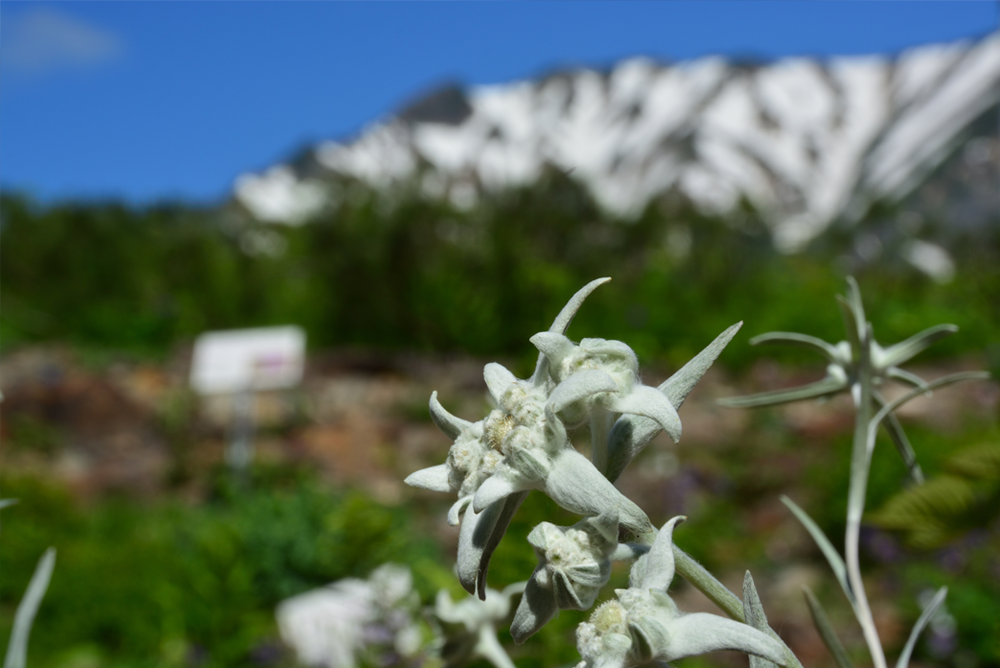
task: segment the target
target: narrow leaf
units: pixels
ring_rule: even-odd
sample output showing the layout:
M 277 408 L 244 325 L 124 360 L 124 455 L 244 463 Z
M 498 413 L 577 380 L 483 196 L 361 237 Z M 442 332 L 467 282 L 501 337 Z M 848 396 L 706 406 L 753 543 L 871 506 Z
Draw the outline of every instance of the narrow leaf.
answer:
M 514 515 L 527 496 L 529 492 L 525 491 L 512 494 L 503 501 L 501 510 L 484 546 L 481 554 L 477 582 L 477 587 L 480 599 L 484 601 L 487 587 L 487 577 L 490 560 L 510 524 Z
M 901 342 L 891 346 L 884 351 L 879 364 L 884 368 L 905 363 L 937 341 L 958 331 L 958 327 L 951 324 L 941 324 L 927 329 Z
M 856 603 L 848 581 L 845 563 L 840 555 L 816 523 L 810 518 L 806 512 L 787 496 L 783 495 L 780 498 L 782 502 L 796 517 L 809 533 L 825 557 L 852 606 Z
M 539 351 L 543 355 L 548 359 L 549 363 L 558 365 L 566 356 L 572 352 L 575 346 L 573 342 L 564 335 L 560 333 L 550 332 L 541 332 L 532 336 L 529 340 Z
M 608 439 L 608 465 L 605 473 L 610 481 L 615 481 L 632 460 L 661 430 L 660 425 L 654 420 L 640 416 L 630 415 L 622 415 L 614 425 Z M 679 410 L 689 393 L 711 366 L 742 326 L 741 321 L 728 328 L 679 370 L 657 388 L 667 397 L 675 409 Z
M 477 513 L 515 493 L 529 489 L 519 480 L 512 480 L 497 472 L 481 484 L 474 497 L 473 507 Z
M 508 369 L 497 363 L 490 363 L 484 366 L 484 379 L 487 385 L 489 392 L 493 399 L 499 402 L 504 393 L 517 379 Z
M 769 628 L 765 614 L 749 569 L 745 574 L 743 586 L 743 606 L 747 624 L 759 631 L 766 633 Z M 771 668 L 777 664 L 755 655 L 750 655 L 750 668 Z
M 864 331 L 868 324 L 866 318 L 860 291 L 857 281 L 851 275 L 846 278 L 848 286 L 848 293 L 845 299 L 851 310 L 857 325 L 858 337 L 864 337 Z
M 926 383 L 922 378 L 904 370 L 896 367 L 891 367 L 886 371 L 886 375 L 891 378 L 907 383 L 915 387 L 925 389 L 926 391 Z
M 928 624 L 944 601 L 947 594 L 947 587 L 942 587 L 928 604 L 915 624 L 900 656 L 896 664 L 896 668 L 907 668 L 909 660 L 918 638 L 924 627 Z
M 719 581 L 706 569 L 675 544 L 673 548 L 676 572 L 683 577 L 732 619 L 741 622 L 746 622 L 742 601 Z M 773 629 L 768 629 L 767 635 L 781 643 L 784 648 L 785 660 L 780 664 L 793 668 L 802 668 L 802 664 Z
M 429 406 L 432 419 L 436 426 L 447 436 L 453 440 L 457 438 L 462 431 L 470 427 L 472 423 L 451 414 L 439 403 L 437 391 L 433 391 L 431 395 Z
M 511 624 L 510 630 L 514 643 L 523 644 L 526 639 L 538 631 L 559 612 L 553 592 L 549 589 L 542 588 L 533 576 L 527 584 Z
M 851 348 L 853 361 L 857 362 L 861 343 L 858 324 L 853 311 L 847 300 L 839 295 L 836 298 L 844 322 L 847 338 Z
M 26 591 L 16 611 L 11 635 L 4 662 L 4 668 L 25 668 L 27 651 L 32 624 L 48 587 L 54 567 L 56 553 L 55 549 L 49 547 L 40 559 L 33 574 Z
M 839 668 L 854 668 L 852 663 L 842 643 L 836 634 L 822 606 L 808 587 L 803 586 L 803 592 L 816 628 Z
M 655 589 L 666 592 L 674 576 L 675 568 L 675 560 L 673 550 L 672 534 L 677 524 L 687 519 L 685 516 L 676 516 L 667 522 L 660 530 L 649 552 L 637 560 L 630 572 L 629 587 L 642 590 Z
M 742 397 L 730 397 L 717 400 L 718 405 L 734 408 L 748 408 L 765 406 L 832 395 L 847 388 L 844 381 L 831 377 L 827 377 L 819 381 L 798 387 L 755 394 Z
M 707 371 L 740 329 L 744 323 L 741 321 L 729 327 L 720 334 L 707 346 L 679 370 L 657 388 L 664 393 L 676 409 L 680 408 L 689 393 Z
M 920 484 L 924 482 L 924 476 L 918 463 L 914 452 L 900 422 L 894 413 L 890 413 L 885 421 L 884 425 L 889 435 L 915 483 Z M 885 400 L 879 393 L 872 393 L 879 406 L 885 406 Z
M 610 281 L 611 277 L 603 277 L 590 282 L 574 294 L 557 316 L 548 331 L 560 334 L 564 334 L 580 307 L 588 296 L 599 286 Z M 537 387 L 543 383 L 548 372 L 548 367 L 545 355 L 540 352 L 531 381 L 533 385 Z
M 708 613 L 691 613 L 679 617 L 672 622 L 670 627 L 671 635 L 667 650 L 662 658 L 668 661 L 722 649 L 736 650 L 762 657 L 771 662 L 780 665 L 790 665 L 783 643 L 745 624 Z
M 614 509 L 618 511 L 621 525 L 638 534 L 646 533 L 653 529 L 646 514 L 633 502 L 621 492 L 593 466 L 591 461 L 571 447 L 567 447 L 559 452 L 554 459 L 554 466 L 544 481 L 544 492 L 561 507 L 572 512 L 589 517 L 600 515 Z
M 874 431 L 883 419 L 898 407 L 930 390 L 960 382 L 975 380 L 985 380 L 990 378 L 990 373 L 981 371 L 975 372 L 960 372 L 940 378 L 928 383 L 922 388 L 915 389 L 885 404 L 871 420 L 869 426 L 869 442 L 873 442 Z
M 786 332 L 770 332 L 751 338 L 749 342 L 752 345 L 756 345 L 772 343 L 784 343 L 807 348 L 816 351 L 823 355 L 831 362 L 837 361 L 836 354 L 836 347 L 816 337 L 798 333 Z
M 404 481 L 405 484 L 415 487 L 432 491 L 441 492 L 447 492 L 456 491 L 451 488 L 449 472 L 450 468 L 448 464 L 439 465 L 419 470 L 409 475 Z
M 667 433 L 674 442 L 678 442 L 682 432 L 681 421 L 676 410 L 666 396 L 658 390 L 648 386 L 638 385 L 633 387 L 632 391 L 623 396 L 613 395 L 611 399 L 606 405 L 614 412 L 638 415 L 652 419 Z
M 574 373 L 560 383 L 550 394 L 547 402 L 554 412 L 558 413 L 569 405 L 597 393 L 615 391 L 618 387 L 613 378 L 605 372 L 597 370 L 587 370 Z

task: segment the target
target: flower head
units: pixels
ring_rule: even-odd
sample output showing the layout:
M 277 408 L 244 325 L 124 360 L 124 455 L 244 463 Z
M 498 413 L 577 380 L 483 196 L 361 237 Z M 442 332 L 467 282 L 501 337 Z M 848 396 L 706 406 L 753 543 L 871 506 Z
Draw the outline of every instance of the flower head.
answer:
M 584 339 L 577 345 L 563 335 L 545 331 L 532 337 L 531 341 L 549 360 L 549 370 L 554 381 L 562 382 L 578 373 L 597 372 L 607 375 L 614 383 L 612 390 L 587 395 L 563 408 L 565 419 L 570 423 L 579 424 L 587 418 L 595 406 L 614 412 L 641 415 L 655 420 L 677 442 L 681 435 L 681 423 L 676 410 L 667 397 L 655 388 L 642 385 L 638 377 L 638 361 L 633 351 L 625 343 L 594 338 Z
M 570 527 L 560 527 L 544 521 L 534 528 L 527 538 L 533 547 L 539 562 L 527 586 L 511 626 L 511 632 L 515 642 L 520 643 L 540 629 L 561 609 L 587 610 L 591 607 L 610 576 L 612 556 L 618 547 L 618 519 L 612 512 L 597 517 L 585 519 Z
M 629 668 L 655 661 L 669 661 L 720 649 L 739 650 L 785 666 L 787 659 L 781 643 L 751 626 L 707 613 L 686 613 L 680 610 L 666 592 L 675 574 L 671 532 L 684 517 L 675 517 L 662 528 L 649 552 L 636 561 L 630 574 L 629 588 L 616 590 L 616 600 L 607 601 L 595 610 L 589 621 L 578 626 L 577 641 L 582 660 L 576 668 Z
M 569 442 L 562 413 L 593 395 L 618 391 L 619 385 L 609 374 L 597 369 L 582 369 L 555 383 L 550 377 L 548 360 L 541 354 L 533 378 L 521 381 L 500 364 L 490 363 L 484 369 L 484 380 L 497 408 L 482 420 L 473 423 L 449 414 L 440 404 L 434 392 L 429 405 L 434 422 L 454 441 L 446 463 L 412 473 L 405 481 L 411 485 L 437 491 L 458 493 L 458 499 L 449 512 L 449 521 L 455 525 L 464 517 L 459 546 L 459 578 L 468 591 L 483 593 L 489 559 L 527 490 L 540 489 L 567 510 L 591 517 L 612 508 L 627 529 L 640 533 L 652 529 L 644 513 L 621 493 Z M 562 333 L 587 295 L 608 278 L 590 282 L 572 298 L 553 323 L 551 333 Z
M 866 357 L 870 362 L 873 381 L 880 385 L 885 379 L 892 378 L 919 387 L 927 385 L 923 380 L 899 367 L 938 340 L 957 331 L 957 326 L 945 324 L 929 328 L 900 343 L 884 348 L 866 333 L 870 325 L 867 321 L 856 280 L 848 277 L 848 297 L 838 297 L 845 323 L 848 339 L 834 344 L 803 334 L 784 332 L 765 333 L 750 340 L 751 345 L 766 343 L 785 343 L 815 350 L 828 359 L 827 377 L 814 383 L 796 388 L 723 399 L 718 403 L 733 407 L 751 407 L 778 404 L 803 399 L 829 396 L 849 389 L 858 381 L 860 361 Z
M 609 279 L 599 279 L 586 285 L 571 298 L 548 330 L 530 339 L 540 352 L 534 373 L 529 379 L 519 379 L 500 364 L 490 363 L 484 369 L 484 380 L 496 407 L 484 418 L 474 423 L 454 416 L 442 407 L 435 392 L 430 399 L 430 413 L 437 426 L 454 441 L 445 463 L 417 471 L 406 479 L 407 484 L 435 491 L 456 493 L 458 498 L 447 514 L 450 524 L 461 524 L 458 555 L 458 578 L 468 592 L 484 594 L 488 561 L 528 491 L 541 490 L 563 508 L 587 517 L 605 515 L 615 518 L 614 536 L 620 526 L 638 535 L 653 530 L 645 513 L 611 484 L 633 457 L 662 429 L 676 441 L 682 432 L 676 409 L 739 328 L 737 323 L 657 389 L 643 385 L 639 380 L 637 358 L 623 342 L 588 338 L 576 344 L 563 334 L 587 295 Z M 592 461 L 580 454 L 568 439 L 567 430 L 589 421 L 592 439 Z

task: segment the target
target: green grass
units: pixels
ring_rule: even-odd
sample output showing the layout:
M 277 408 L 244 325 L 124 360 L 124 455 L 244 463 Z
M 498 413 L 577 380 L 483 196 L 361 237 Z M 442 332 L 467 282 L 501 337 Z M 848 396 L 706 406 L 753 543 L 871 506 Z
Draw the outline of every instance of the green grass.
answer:
M 28 663 L 33 668 L 46 668 L 81 663 L 102 666 L 184 666 L 192 656 L 200 656 L 204 666 L 244 666 L 256 650 L 278 643 L 273 610 L 279 600 L 344 577 L 362 576 L 387 561 L 408 564 L 426 601 L 450 575 L 438 546 L 414 528 L 412 515 L 404 509 L 384 507 L 359 492 L 331 492 L 302 477 L 243 493 L 221 483 L 216 500 L 202 505 L 189 505 L 174 501 L 142 502 L 126 499 L 105 499 L 83 508 L 63 490 L 33 478 L 4 478 L 4 495 L 20 498 L 20 504 L 3 511 L 3 548 L 0 552 L 0 638 L 9 634 L 14 608 L 42 551 L 51 544 L 58 549 L 56 570 L 34 628 Z

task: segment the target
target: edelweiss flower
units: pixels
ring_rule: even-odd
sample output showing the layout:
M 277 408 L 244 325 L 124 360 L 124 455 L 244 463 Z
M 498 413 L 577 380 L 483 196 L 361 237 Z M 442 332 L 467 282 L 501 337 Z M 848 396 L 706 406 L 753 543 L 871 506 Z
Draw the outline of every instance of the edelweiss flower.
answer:
M 611 512 L 597 517 L 585 519 L 571 527 L 559 527 L 545 521 L 536 526 L 528 536 L 528 540 L 534 548 L 539 563 L 527 585 L 511 627 L 511 634 L 516 643 L 520 643 L 536 632 L 562 609 L 588 610 L 610 577 L 612 558 L 630 558 L 636 555 L 628 545 L 618 545 L 618 518 Z
M 780 665 L 786 665 L 787 659 L 781 643 L 748 625 L 708 613 L 683 613 L 666 593 L 674 574 L 672 535 L 673 527 L 685 518 L 676 516 L 662 528 L 649 552 L 636 561 L 630 574 L 629 588 L 616 590 L 617 600 L 607 601 L 595 610 L 589 622 L 579 625 L 577 633 L 578 648 L 583 659 L 576 668 L 629 668 L 655 661 L 669 661 L 721 649 L 737 650 L 761 657 Z
M 577 374 L 592 371 L 599 371 L 611 377 L 615 383 L 612 391 L 589 395 L 563 409 L 564 419 L 571 424 L 578 424 L 589 416 L 593 407 L 597 406 L 613 412 L 639 415 L 653 419 L 677 442 L 681 435 L 681 423 L 676 410 L 667 397 L 655 388 L 642 385 L 638 378 L 638 361 L 633 351 L 623 342 L 593 338 L 583 339 L 579 344 L 575 344 L 562 334 L 546 332 L 534 335 L 530 340 L 549 361 L 549 371 L 554 381 L 561 383 Z
M 719 405 L 744 408 L 773 405 L 811 398 L 828 397 L 851 389 L 857 385 L 861 370 L 859 365 L 867 358 L 874 385 L 881 385 L 887 377 L 921 388 L 926 387 L 926 382 L 917 376 L 897 367 L 908 361 L 938 340 L 958 331 L 956 325 L 944 324 L 929 328 L 900 343 L 884 348 L 871 336 L 856 280 L 848 276 L 848 294 L 846 298 L 837 296 L 845 323 L 848 339 L 833 345 L 810 335 L 786 332 L 771 332 L 750 339 L 751 346 L 766 343 L 785 343 L 815 350 L 826 357 L 829 363 L 826 376 L 821 380 L 799 387 L 719 400 Z M 912 474 L 918 481 L 922 481 L 922 475 L 913 455 L 912 449 L 895 416 L 889 416 L 885 423 L 891 437 Z M 885 405 L 885 399 L 876 391 L 873 396 L 878 405 Z
M 442 431 L 455 440 L 446 463 L 415 472 L 406 479 L 407 484 L 435 491 L 457 492 L 460 497 L 449 513 L 449 522 L 457 523 L 464 510 L 464 520 L 459 542 L 459 578 L 468 591 L 484 590 L 487 562 L 528 489 L 542 490 L 566 510 L 590 516 L 615 509 L 622 525 L 638 534 L 652 529 L 644 513 L 599 472 L 588 459 L 571 447 L 560 413 L 596 394 L 620 392 L 620 383 L 600 369 L 581 369 L 555 384 L 549 379 L 547 359 L 542 355 L 531 380 L 519 380 L 500 364 L 488 364 L 483 371 L 487 387 L 498 408 L 476 424 L 451 415 L 439 403 L 435 392 L 430 401 L 431 416 Z M 587 295 L 607 279 L 598 279 L 577 292 L 556 319 L 550 331 L 557 334 L 564 330 Z

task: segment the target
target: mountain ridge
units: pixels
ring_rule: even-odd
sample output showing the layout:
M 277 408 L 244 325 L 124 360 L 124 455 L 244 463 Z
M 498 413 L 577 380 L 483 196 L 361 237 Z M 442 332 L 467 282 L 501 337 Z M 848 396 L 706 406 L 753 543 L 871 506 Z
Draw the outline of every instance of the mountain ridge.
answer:
M 624 60 L 604 72 L 591 69 L 564 70 L 531 80 L 465 88 L 451 83 L 372 123 L 349 142 L 322 141 L 307 152 L 307 159 L 237 178 L 233 198 L 259 220 L 296 224 L 337 203 L 335 182 L 354 179 L 378 190 L 414 184 L 425 196 L 450 199 L 457 207 L 472 207 L 483 194 L 531 184 L 550 165 L 582 181 L 604 208 L 626 218 L 636 215 L 651 201 L 669 191 L 680 193 L 701 208 L 719 214 L 733 209 L 746 199 L 763 214 L 780 248 L 796 251 L 835 222 L 857 220 L 876 202 L 903 200 L 950 156 L 972 123 L 1000 101 L 1000 32 L 979 39 L 917 47 L 893 56 L 849 56 L 817 60 L 798 56 L 752 65 L 712 56 L 668 65 L 641 57 Z M 991 149 L 1000 157 L 1000 140 Z

